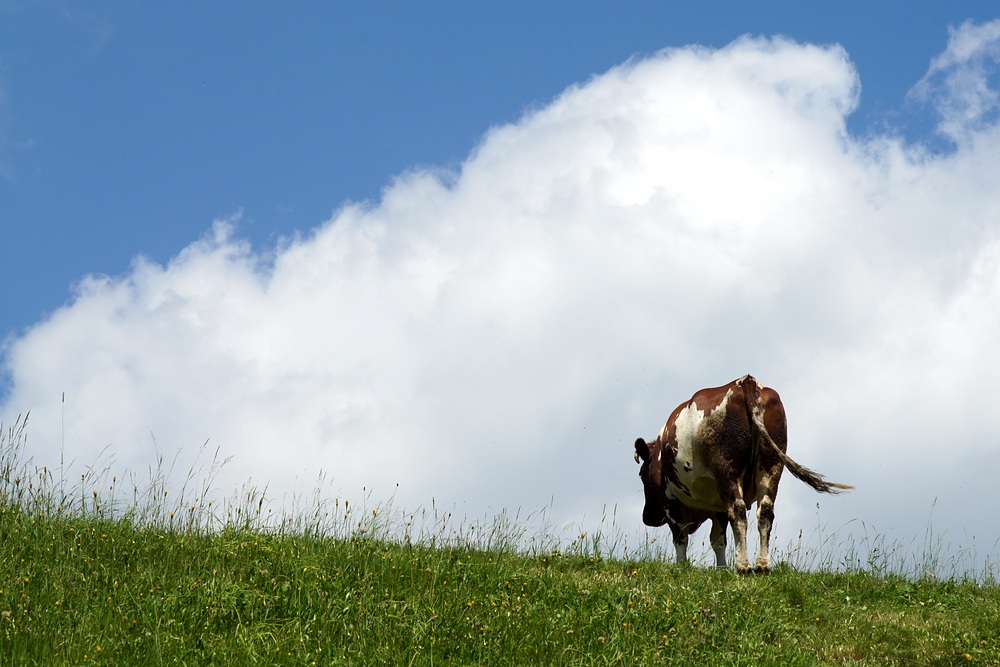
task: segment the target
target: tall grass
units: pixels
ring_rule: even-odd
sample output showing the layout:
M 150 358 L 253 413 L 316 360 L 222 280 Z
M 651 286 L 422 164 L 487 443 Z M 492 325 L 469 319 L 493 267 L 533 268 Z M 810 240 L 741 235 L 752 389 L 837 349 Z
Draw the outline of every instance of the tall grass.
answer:
M 668 544 L 647 535 L 635 540 L 619 529 L 614 507 L 606 511 L 598 531 L 553 528 L 546 512 L 467 519 L 433 505 L 411 512 L 362 497 L 356 501 L 331 499 L 320 490 L 293 500 L 290 508 L 272 512 L 265 490 L 246 487 L 220 502 L 210 495 L 214 477 L 224 461 L 210 454 L 175 493 L 166 484 L 171 464 L 161 458 L 144 479 L 118 479 L 109 465 L 93 466 L 72 481 L 32 463 L 25 453 L 25 421 L 0 432 L 0 664 L 295 664 L 512 664 L 1000 664 L 1000 595 L 994 583 L 960 578 L 941 582 L 918 571 L 900 576 L 900 555 L 878 538 L 839 549 L 836 564 L 824 552 L 832 543 L 792 546 L 771 577 L 738 577 L 729 571 L 668 565 Z

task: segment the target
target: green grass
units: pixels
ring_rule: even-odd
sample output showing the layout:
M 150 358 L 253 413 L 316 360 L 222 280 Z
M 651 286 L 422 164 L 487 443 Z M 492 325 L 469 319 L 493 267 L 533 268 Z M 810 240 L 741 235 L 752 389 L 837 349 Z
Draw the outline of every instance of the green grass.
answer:
M 993 584 L 872 573 L 802 572 L 782 564 L 769 576 L 740 577 L 728 571 L 673 565 L 657 559 L 601 556 L 600 536 L 581 536 L 560 551 L 556 540 L 528 535 L 529 549 L 514 520 L 452 528 L 450 515 L 421 517 L 394 511 L 319 500 L 292 519 L 266 523 L 260 494 L 246 493 L 241 502 L 209 506 L 204 497 L 171 499 L 155 476 L 143 491 L 117 492 L 118 480 L 85 475 L 70 493 L 46 470 L 31 469 L 18 456 L 19 431 L 7 431 L 0 472 L 0 664 L 7 665 L 469 665 L 818 665 L 1000 665 L 1000 590 Z

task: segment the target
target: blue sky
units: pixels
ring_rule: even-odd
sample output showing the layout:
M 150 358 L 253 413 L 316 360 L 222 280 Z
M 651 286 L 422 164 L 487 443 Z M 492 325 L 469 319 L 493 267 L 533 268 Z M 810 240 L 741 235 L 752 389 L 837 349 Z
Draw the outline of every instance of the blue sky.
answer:
M 239 232 L 259 247 L 272 246 L 279 237 L 315 227 L 346 201 L 375 199 L 397 174 L 419 165 L 452 166 L 462 161 L 491 126 L 509 122 L 563 91 L 634 56 L 689 44 L 722 47 L 741 35 L 785 35 L 802 42 L 843 44 L 862 76 L 861 107 L 847 120 L 854 133 L 889 127 L 916 140 L 933 141 L 929 111 L 905 99 L 946 40 L 948 26 L 995 17 L 993 2 L 712 3 L 654 2 L 598 3 L 302 3 L 294 10 L 271 3 L 196 3 L 152 5 L 4 1 L 0 6 L 0 215 L 10 251 L 0 267 L 0 284 L 7 285 L 0 322 L 3 333 L 20 331 L 67 301 L 71 285 L 88 273 L 122 274 L 137 253 L 164 262 L 208 229 L 213 219 L 243 211 Z
M 976 407 L 993 397 L 1000 323 L 1000 205 L 997 201 L 1000 23 L 995 3 L 403 3 L 229 4 L 35 3 L 0 0 L 0 218 L 6 250 L 0 269 L 4 424 L 30 410 L 30 451 L 41 466 L 66 456 L 80 467 L 106 456 L 123 469 L 144 471 L 160 452 L 185 451 L 181 471 L 207 439 L 233 460 L 216 480 L 222 495 L 250 479 L 281 499 L 328 473 L 333 494 L 425 507 L 435 501 L 475 517 L 551 504 L 558 524 L 584 525 L 613 506 L 627 529 L 642 531 L 631 442 L 654 435 L 672 408 L 699 387 L 721 384 L 749 372 L 781 392 L 790 416 L 792 457 L 858 490 L 836 499 L 819 498 L 789 477 L 776 510 L 777 545 L 824 525 L 846 530 L 884 529 L 904 543 L 923 538 L 930 520 L 961 548 L 997 549 L 995 522 L 979 500 L 1000 462 L 1000 431 Z M 885 495 L 885 476 L 908 480 L 914 492 Z

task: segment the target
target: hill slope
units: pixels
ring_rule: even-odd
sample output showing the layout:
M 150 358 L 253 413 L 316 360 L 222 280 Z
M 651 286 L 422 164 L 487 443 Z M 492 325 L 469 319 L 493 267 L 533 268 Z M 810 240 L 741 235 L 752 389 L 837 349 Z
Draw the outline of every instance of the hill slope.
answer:
M 992 586 L 856 574 L 801 573 L 782 566 L 769 576 L 738 577 L 728 572 L 648 562 L 611 561 L 557 553 L 524 557 L 509 550 L 485 551 L 391 542 L 362 537 L 336 539 L 229 529 L 220 533 L 140 527 L 124 519 L 55 518 L 8 504 L 0 507 L 0 663 L 9 664 L 401 665 L 410 664 L 566 665 L 571 664 L 1000 665 L 1000 590 Z

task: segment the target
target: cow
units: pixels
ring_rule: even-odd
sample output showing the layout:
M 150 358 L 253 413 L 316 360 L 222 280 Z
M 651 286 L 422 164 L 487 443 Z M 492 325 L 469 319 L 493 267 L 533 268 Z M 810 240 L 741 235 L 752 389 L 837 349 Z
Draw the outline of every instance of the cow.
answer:
M 737 573 L 751 572 L 747 551 L 747 509 L 756 501 L 760 544 L 756 564 L 756 572 L 770 571 L 769 539 L 774 515 L 773 507 L 783 467 L 818 492 L 835 494 L 854 487 L 826 481 L 818 474 L 802 466 L 787 456 L 787 432 L 785 411 L 776 390 L 759 385 L 752 376 L 747 375 L 720 387 L 702 389 L 672 412 L 656 439 L 650 443 L 639 437 L 635 442 L 635 461 L 641 464 L 640 475 L 644 488 L 645 501 L 642 518 L 645 525 L 656 527 L 666 524 L 671 528 L 678 563 L 686 562 L 688 537 L 709 518 L 712 522 L 710 541 L 719 567 L 726 567 L 726 526 L 731 525 L 735 540 Z

